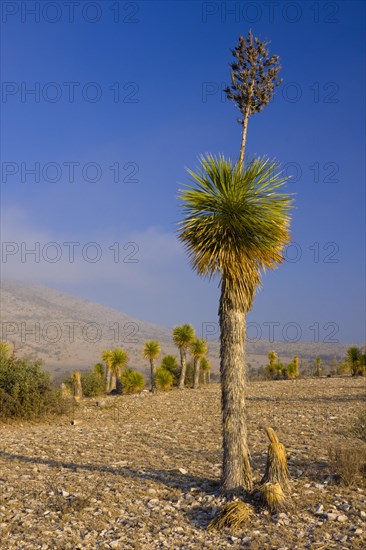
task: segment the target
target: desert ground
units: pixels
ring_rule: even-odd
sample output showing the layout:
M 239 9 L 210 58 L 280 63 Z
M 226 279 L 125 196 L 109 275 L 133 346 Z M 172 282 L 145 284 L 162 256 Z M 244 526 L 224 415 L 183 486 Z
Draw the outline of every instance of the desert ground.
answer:
M 349 377 L 249 383 L 247 404 L 250 449 L 256 481 L 264 473 L 267 444 L 264 426 L 272 426 L 286 446 L 291 477 L 288 507 L 276 515 L 259 508 L 242 531 L 213 531 L 206 528 L 223 502 L 219 492 L 221 457 L 220 389 L 216 384 L 197 390 L 179 390 L 153 395 L 146 391 L 136 395 L 85 400 L 75 409 L 70 405 L 69 415 L 36 423 L 11 422 L 0 425 L 0 541 L 3 549 L 158 549 L 219 549 L 232 548 L 271 549 L 354 549 L 365 547 L 366 524 L 365 485 L 361 478 L 349 487 L 339 484 L 329 460 L 328 449 L 333 445 L 362 446 L 361 442 L 352 438 L 348 430 L 364 407 L 365 379 Z

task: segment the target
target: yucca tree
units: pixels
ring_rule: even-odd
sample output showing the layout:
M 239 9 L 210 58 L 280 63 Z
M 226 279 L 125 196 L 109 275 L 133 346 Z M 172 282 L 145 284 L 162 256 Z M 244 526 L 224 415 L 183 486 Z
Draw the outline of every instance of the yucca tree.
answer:
M 199 387 L 199 383 L 200 363 L 202 359 L 207 353 L 207 343 L 204 339 L 196 338 L 191 342 L 189 349 L 191 355 L 192 355 L 194 363 L 194 379 L 193 388 L 196 389 Z
M 203 374 L 203 383 L 205 384 L 209 384 L 210 382 L 210 377 L 211 365 L 209 360 L 205 357 L 203 357 L 200 362 L 200 368 Z
M 128 360 L 128 356 L 127 352 L 120 348 L 115 348 L 117 349 L 112 350 L 111 363 L 110 369 L 112 374 L 116 381 L 116 390 L 118 394 L 122 394 L 121 372 L 124 367 L 126 367 Z
M 272 351 L 268 352 L 268 356 L 267 354 L 271 366 L 275 366 L 275 365 L 278 360 L 278 356 L 276 352 L 275 351 Z
M 105 371 L 105 373 L 106 393 L 110 392 L 112 388 L 112 374 L 111 370 L 112 358 L 112 350 L 105 349 L 102 353 L 102 359 L 106 366 Z
M 245 344 L 245 315 L 251 308 L 255 292 L 261 281 L 261 272 L 268 268 L 272 269 L 283 260 L 282 252 L 285 244 L 289 242 L 289 212 L 291 201 L 288 195 L 283 192 L 282 187 L 287 178 L 280 173 L 278 164 L 265 158 L 255 160 L 241 168 L 239 163 L 234 164 L 222 156 L 218 158 L 209 155 L 200 157 L 200 165 L 196 171 L 188 170 L 192 180 L 179 194 L 184 216 L 179 225 L 179 238 L 184 244 L 193 267 L 199 275 L 210 278 L 216 274 L 220 276 L 221 295 L 219 309 L 220 331 L 220 368 L 222 401 L 223 441 L 223 455 L 222 490 L 226 496 L 252 489 L 252 477 L 247 444 L 247 429 L 245 399 L 246 389 Z
M 146 341 L 142 352 L 145 359 L 148 359 L 150 363 L 151 373 L 151 389 L 154 394 L 156 391 L 156 381 L 155 377 L 156 371 L 155 361 L 159 356 L 161 352 L 161 346 L 159 342 L 154 340 L 150 341 Z
M 173 340 L 175 344 L 179 349 L 180 353 L 181 366 L 181 370 L 179 382 L 179 389 L 184 389 L 185 385 L 186 371 L 186 354 L 189 347 L 195 336 L 195 332 L 193 327 L 189 324 L 185 324 L 180 326 L 176 326 L 173 330 Z

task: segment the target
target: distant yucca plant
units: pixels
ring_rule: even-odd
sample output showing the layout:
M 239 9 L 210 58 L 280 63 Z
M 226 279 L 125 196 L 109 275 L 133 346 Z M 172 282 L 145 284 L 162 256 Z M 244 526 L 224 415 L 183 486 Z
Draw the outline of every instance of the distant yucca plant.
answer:
M 174 381 L 173 376 L 170 371 L 162 367 L 159 367 L 156 371 L 156 384 L 158 389 L 162 391 L 168 391 L 172 388 L 173 384 Z
M 122 372 L 121 377 L 122 386 L 123 390 L 123 394 L 131 394 L 140 392 L 145 386 L 145 381 L 144 377 L 140 372 L 127 368 Z

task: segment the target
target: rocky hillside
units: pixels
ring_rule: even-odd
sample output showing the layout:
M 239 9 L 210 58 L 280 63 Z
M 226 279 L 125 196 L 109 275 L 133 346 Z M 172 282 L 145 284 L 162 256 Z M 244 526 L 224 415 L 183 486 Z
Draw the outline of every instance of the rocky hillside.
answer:
M 130 366 L 142 370 L 147 367 L 141 356 L 141 349 L 145 340 L 154 339 L 161 341 L 163 354 L 172 353 L 177 355 L 177 350 L 172 343 L 170 328 L 144 322 L 107 307 L 71 296 L 50 288 L 3 280 L 1 291 L 1 330 L 0 339 L 15 342 L 20 353 L 43 358 L 48 369 L 57 374 L 61 374 L 74 368 L 83 369 L 88 368 L 100 360 L 101 351 L 106 348 L 121 346 L 128 351 L 130 358 Z M 297 353 L 304 362 L 312 360 L 319 354 L 325 362 L 344 357 L 347 344 L 330 344 L 307 342 L 270 342 L 266 340 L 248 342 L 248 362 L 254 367 L 267 364 L 267 352 L 275 348 L 282 361 L 288 361 Z M 214 371 L 218 369 L 219 359 L 219 345 L 217 340 L 209 342 L 209 355 Z M 182 318 L 182 323 L 190 321 Z

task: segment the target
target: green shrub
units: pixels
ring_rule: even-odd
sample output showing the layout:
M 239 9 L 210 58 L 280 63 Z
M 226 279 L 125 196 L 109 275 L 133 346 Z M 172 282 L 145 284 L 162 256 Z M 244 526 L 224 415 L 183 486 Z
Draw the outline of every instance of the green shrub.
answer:
M 16 417 L 28 419 L 38 418 L 49 413 L 59 414 L 66 411 L 65 404 L 62 398 L 60 390 L 53 389 L 51 385 L 49 373 L 42 370 L 42 362 L 39 360 L 35 361 L 25 358 L 6 357 L 2 356 L 0 360 L 0 417 L 4 418 L 11 417 Z
M 106 385 L 105 380 L 101 377 L 99 373 L 93 370 L 92 372 L 86 372 L 81 374 L 81 379 L 82 393 L 84 397 L 96 397 L 105 394 L 106 390 Z
M 122 390 L 123 394 L 131 394 L 140 392 L 144 388 L 145 384 L 145 380 L 143 375 L 140 372 L 127 368 L 122 372 L 121 376 Z
M 168 391 L 172 388 L 173 384 L 173 376 L 170 371 L 162 367 L 159 367 L 156 371 L 156 384 L 158 389 L 162 391 Z
M 165 356 L 164 356 L 161 362 L 161 367 L 167 370 L 172 374 L 173 378 L 173 385 L 178 385 L 179 380 L 181 371 L 181 367 L 179 364 L 176 356 L 170 354 Z

